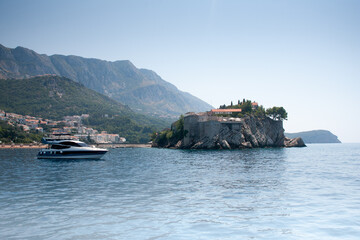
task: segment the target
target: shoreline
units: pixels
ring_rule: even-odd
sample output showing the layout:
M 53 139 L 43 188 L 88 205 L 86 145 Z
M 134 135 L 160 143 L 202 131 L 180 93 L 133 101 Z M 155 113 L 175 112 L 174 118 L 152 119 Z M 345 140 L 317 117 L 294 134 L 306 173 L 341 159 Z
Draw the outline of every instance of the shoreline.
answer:
M 45 144 L 34 145 L 30 144 L 0 144 L 0 149 L 38 149 L 45 148 L 48 146 Z
M 104 148 L 151 148 L 151 144 L 136 144 L 126 143 L 122 143 L 120 144 L 98 144 L 94 145 L 97 147 Z
M 0 149 L 36 149 L 47 148 L 48 145 L 46 144 L 0 144 Z M 131 143 L 126 144 L 122 143 L 123 144 L 95 144 L 96 147 L 105 148 L 147 148 L 151 148 L 151 144 L 129 144 Z

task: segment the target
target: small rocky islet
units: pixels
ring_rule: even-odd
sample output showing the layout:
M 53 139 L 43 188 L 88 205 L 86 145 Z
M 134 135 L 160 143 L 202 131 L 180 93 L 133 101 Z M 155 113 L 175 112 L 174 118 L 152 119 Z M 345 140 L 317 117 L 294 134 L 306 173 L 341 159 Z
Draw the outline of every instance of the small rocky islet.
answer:
M 257 116 L 253 114 L 235 118 L 233 117 L 215 116 L 208 112 L 204 113 L 189 113 L 182 117 L 177 121 L 173 123 L 170 130 L 157 134 L 153 141 L 152 147 L 182 149 L 233 149 L 256 148 L 279 147 L 306 147 L 304 141 L 299 137 L 291 139 L 284 136 L 283 120 L 273 119 L 267 116 Z

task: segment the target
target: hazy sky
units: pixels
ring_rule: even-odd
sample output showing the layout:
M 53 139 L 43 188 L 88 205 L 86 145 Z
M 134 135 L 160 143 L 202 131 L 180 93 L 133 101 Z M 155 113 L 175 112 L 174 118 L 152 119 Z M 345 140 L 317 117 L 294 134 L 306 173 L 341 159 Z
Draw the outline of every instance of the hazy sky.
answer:
M 254 100 L 267 107 L 282 106 L 288 111 L 288 121 L 284 122 L 285 131 L 292 132 L 320 129 L 331 130 L 342 142 L 360 142 L 360 36 L 360 1 L 354 0 L 297 0 L 250 0 L 246 1 L 236 0 L 142 0 L 115 1 L 65 0 L 0 0 L 0 44 L 11 48 L 22 46 L 47 55 L 58 54 L 97 58 L 110 61 L 129 59 L 136 67 L 154 70 L 165 80 L 177 86 L 180 90 L 189 92 L 216 107 L 244 98 Z

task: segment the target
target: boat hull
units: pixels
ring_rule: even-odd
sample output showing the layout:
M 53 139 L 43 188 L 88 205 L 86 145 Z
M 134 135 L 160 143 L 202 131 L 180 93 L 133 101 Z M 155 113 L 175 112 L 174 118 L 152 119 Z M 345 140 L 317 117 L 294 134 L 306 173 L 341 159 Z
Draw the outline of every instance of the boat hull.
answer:
M 37 156 L 38 159 L 100 159 L 105 155 L 103 154 L 99 155 L 95 155 L 87 156 L 81 155 L 65 156 Z
M 99 159 L 103 157 L 107 152 L 107 150 L 99 151 L 56 151 L 42 150 L 38 153 L 37 158 L 40 159 Z

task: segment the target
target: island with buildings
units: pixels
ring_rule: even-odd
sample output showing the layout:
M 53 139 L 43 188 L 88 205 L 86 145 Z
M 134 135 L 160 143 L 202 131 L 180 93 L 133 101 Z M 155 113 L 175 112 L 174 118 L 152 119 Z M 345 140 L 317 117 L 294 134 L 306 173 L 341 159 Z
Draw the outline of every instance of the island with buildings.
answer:
M 243 102 L 238 101 L 238 105 L 222 106 L 218 109 L 213 109 L 207 112 L 197 113 L 191 112 L 180 117 L 180 119 L 172 124 L 171 129 L 165 130 L 153 136 L 153 147 L 158 147 L 188 149 L 232 149 L 253 148 L 276 147 L 304 147 L 305 145 L 301 138 L 289 139 L 284 136 L 283 120 L 287 118 L 287 112 L 281 107 L 275 107 L 266 110 L 255 102 L 247 101 L 243 100 Z

